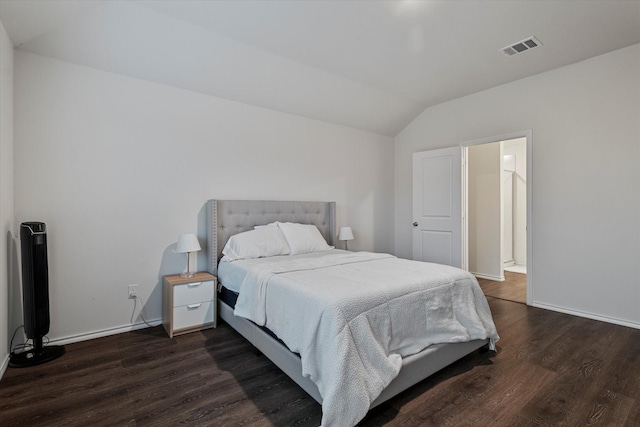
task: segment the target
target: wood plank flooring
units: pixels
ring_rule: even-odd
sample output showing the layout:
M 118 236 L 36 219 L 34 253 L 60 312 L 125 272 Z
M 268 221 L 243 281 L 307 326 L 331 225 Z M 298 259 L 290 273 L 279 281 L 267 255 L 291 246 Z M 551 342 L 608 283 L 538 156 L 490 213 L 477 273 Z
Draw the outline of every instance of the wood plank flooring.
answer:
M 504 271 L 505 281 L 501 282 L 486 279 L 478 278 L 478 282 L 484 293 L 487 296 L 506 300 L 526 304 L 526 275 L 523 274 Z
M 8 369 L 0 383 L 0 426 L 319 426 L 321 407 L 263 356 L 256 356 L 249 344 L 224 322 L 217 328 L 168 339 L 161 326 L 69 345 L 64 356 L 48 364 L 22 369 Z M 628 328 L 529 307 L 525 305 L 488 297 L 501 339 L 496 353 L 473 353 L 371 411 L 359 425 L 368 426 L 640 426 L 640 331 Z

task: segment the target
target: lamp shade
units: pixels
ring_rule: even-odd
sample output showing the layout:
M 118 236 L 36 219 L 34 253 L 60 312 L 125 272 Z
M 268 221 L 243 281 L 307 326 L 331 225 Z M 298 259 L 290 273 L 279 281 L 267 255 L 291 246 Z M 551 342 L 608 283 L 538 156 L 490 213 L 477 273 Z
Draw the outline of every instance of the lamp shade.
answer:
M 201 250 L 201 247 L 197 238 L 196 234 L 180 234 L 177 241 L 176 250 L 177 253 L 185 253 L 197 251 Z
M 351 227 L 340 227 L 339 231 L 338 240 L 353 240 L 354 238 L 353 233 Z

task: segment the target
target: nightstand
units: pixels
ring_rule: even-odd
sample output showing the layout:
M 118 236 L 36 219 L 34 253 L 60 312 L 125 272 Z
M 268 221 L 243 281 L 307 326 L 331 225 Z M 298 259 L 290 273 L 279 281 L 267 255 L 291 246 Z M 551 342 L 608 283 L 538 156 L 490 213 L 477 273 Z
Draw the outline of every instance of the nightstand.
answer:
M 169 275 L 163 277 L 163 325 L 169 337 L 212 327 L 217 327 L 217 295 L 216 290 L 217 278 L 206 272 L 199 272 L 191 277 L 182 277 L 178 275 Z

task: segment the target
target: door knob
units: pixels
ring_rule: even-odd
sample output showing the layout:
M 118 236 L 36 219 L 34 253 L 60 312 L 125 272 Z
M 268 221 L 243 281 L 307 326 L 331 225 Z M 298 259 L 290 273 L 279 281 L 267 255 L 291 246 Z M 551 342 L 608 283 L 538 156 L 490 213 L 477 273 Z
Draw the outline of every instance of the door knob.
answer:
M 418 225 L 418 222 L 413 222 L 412 226 L 413 225 L 415 227 L 419 226 Z

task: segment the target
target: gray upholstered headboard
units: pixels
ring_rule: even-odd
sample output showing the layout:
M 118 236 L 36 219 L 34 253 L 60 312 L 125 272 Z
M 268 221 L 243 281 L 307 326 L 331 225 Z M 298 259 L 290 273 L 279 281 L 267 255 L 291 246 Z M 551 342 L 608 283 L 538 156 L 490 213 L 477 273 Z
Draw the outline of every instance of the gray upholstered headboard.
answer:
M 292 222 L 316 225 L 319 230 L 329 245 L 335 245 L 336 231 L 336 207 L 335 202 L 274 201 L 222 200 L 207 200 L 207 211 L 208 271 L 215 275 L 217 271 L 217 264 L 225 244 L 232 235 L 253 229 L 257 225 L 264 225 L 275 221 L 286 222 Z

